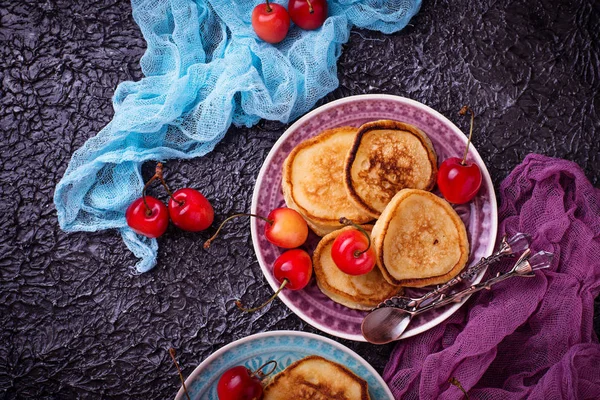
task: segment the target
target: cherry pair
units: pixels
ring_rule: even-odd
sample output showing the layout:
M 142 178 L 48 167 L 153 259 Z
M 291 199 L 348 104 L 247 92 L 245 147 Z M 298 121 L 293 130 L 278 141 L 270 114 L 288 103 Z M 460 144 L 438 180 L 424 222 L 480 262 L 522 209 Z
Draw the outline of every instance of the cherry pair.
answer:
M 279 4 L 271 3 L 267 0 L 266 3 L 260 4 L 254 8 L 252 15 L 252 25 L 254 30 L 259 37 L 266 42 L 275 44 L 281 42 L 287 35 L 290 25 L 290 20 L 302 29 L 309 30 L 313 30 L 322 26 L 327 17 L 328 8 L 326 0 L 289 0 L 288 9 Z
M 206 229 L 212 224 L 214 217 L 214 211 L 208 200 L 197 190 L 189 188 L 180 189 L 173 193 L 169 189 L 163 177 L 163 164 L 159 162 L 156 167 L 154 176 L 143 186 L 142 197 L 135 200 L 127 209 L 125 215 L 128 226 L 135 232 L 150 238 L 156 238 L 165 233 L 169 223 L 169 219 L 179 228 L 188 231 L 196 232 Z M 169 195 L 168 209 L 163 202 L 154 197 L 146 195 L 146 190 L 154 180 L 159 180 Z
M 280 292 L 286 287 L 292 290 L 299 290 L 304 288 L 309 282 L 312 275 L 312 260 L 307 252 L 297 248 L 305 243 L 308 236 L 308 225 L 302 216 L 295 210 L 283 207 L 272 210 L 266 218 L 255 214 L 236 214 L 224 220 L 214 235 L 204 243 L 204 249 L 208 248 L 219 233 L 224 224 L 234 218 L 242 216 L 249 216 L 265 220 L 264 236 L 269 242 L 279 247 L 293 250 L 288 250 L 283 253 L 274 261 L 273 268 L 274 277 L 282 284 L 272 297 L 260 306 L 248 309 L 243 307 L 241 302 L 237 299 L 236 304 L 241 310 L 248 312 L 256 311 L 264 307 L 277 297 Z
M 288 208 L 277 208 L 270 212 L 267 219 L 275 221 L 271 224 L 267 223 L 265 226 L 265 237 L 272 243 L 282 248 L 291 249 L 284 252 L 273 262 L 273 273 L 275 277 L 281 284 L 277 291 L 266 301 L 258 307 L 250 308 L 245 308 L 239 300 L 236 301 L 236 306 L 241 310 L 247 312 L 252 312 L 263 308 L 276 298 L 282 290 L 286 287 L 291 290 L 300 290 L 307 286 L 312 276 L 312 260 L 308 253 L 304 250 L 296 248 L 304 244 L 308 236 L 308 225 L 302 216 L 295 210 Z

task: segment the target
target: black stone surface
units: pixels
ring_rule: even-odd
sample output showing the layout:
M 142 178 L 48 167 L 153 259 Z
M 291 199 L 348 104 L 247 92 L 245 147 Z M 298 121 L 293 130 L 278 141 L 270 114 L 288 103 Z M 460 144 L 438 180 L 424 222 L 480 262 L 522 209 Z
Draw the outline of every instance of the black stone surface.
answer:
M 240 296 L 251 303 L 271 293 L 255 259 L 247 222 L 239 222 L 226 233 L 227 246 L 214 246 L 208 253 L 200 247 L 208 233 L 190 234 L 171 229 L 161 239 L 158 266 L 149 273 L 134 277 L 127 268 L 136 261 L 115 231 L 66 234 L 59 229 L 52 200 L 53 191 L 73 152 L 112 119 L 111 95 L 119 81 L 141 79 L 138 63 L 146 45 L 131 16 L 131 5 L 123 0 L 68 1 L 0 0 L 0 195 L 0 399 L 127 398 L 164 399 L 174 397 L 180 384 L 166 349 L 176 347 L 185 375 L 214 351 L 232 341 L 257 332 L 279 329 L 315 331 L 278 301 L 267 312 L 248 315 L 237 312 L 232 300 Z M 426 1 L 407 29 L 393 35 L 354 30 L 339 62 L 340 87 L 319 104 L 356 93 L 388 93 L 409 97 L 435 108 L 466 130 L 468 121 L 456 115 L 461 105 L 470 104 L 478 114 L 474 143 L 486 163 L 496 186 L 531 151 L 578 161 L 595 187 L 600 182 L 600 5 L 594 0 L 455 1 Z M 252 189 L 263 159 L 286 127 L 279 123 L 263 122 L 251 129 L 231 128 L 223 142 L 206 158 L 168 163 L 167 173 L 173 187 L 199 187 L 214 204 L 217 222 L 233 212 L 249 209 Z M 382 372 L 393 345 L 378 347 L 341 340 Z M 596 305 L 595 330 L 600 333 L 599 304 Z M 150 177 L 152 165 L 144 169 Z

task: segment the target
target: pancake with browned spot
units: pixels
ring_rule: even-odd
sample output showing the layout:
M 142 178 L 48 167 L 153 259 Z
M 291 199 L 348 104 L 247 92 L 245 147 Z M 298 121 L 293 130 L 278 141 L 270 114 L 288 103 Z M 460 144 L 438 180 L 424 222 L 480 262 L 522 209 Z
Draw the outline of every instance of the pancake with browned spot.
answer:
M 389 283 L 409 287 L 420 287 L 444 283 L 456 276 L 464 267 L 469 257 L 469 244 L 466 229 L 458 214 L 447 201 L 430 192 L 414 189 L 405 189 L 397 193 L 386 207 L 373 228 L 371 236 L 377 255 L 377 264 L 384 277 Z
M 366 381 L 341 364 L 328 360 L 322 357 L 313 355 L 304 358 L 293 363 L 275 376 L 265 388 L 263 400 L 369 400 L 368 385 Z
M 396 193 L 405 188 L 412 188 L 426 190 L 431 190 L 435 185 L 437 170 L 437 157 L 431 142 L 425 133 L 413 125 L 397 121 L 387 120 L 381 120 L 364 124 L 359 129 L 345 163 L 344 172 L 344 183 L 349 196 L 356 206 L 376 219 Z
M 344 163 L 348 152 L 353 143 L 357 128 L 349 127 L 340 127 L 327 130 L 314 137 L 300 143 L 293 149 L 286 159 L 283 166 L 282 188 L 285 201 L 288 207 L 296 210 L 306 219 L 308 224 L 317 235 L 321 236 L 340 228 L 339 217 L 345 217 L 360 224 L 370 221 L 371 217 L 356 206 L 349 198 L 344 186 Z

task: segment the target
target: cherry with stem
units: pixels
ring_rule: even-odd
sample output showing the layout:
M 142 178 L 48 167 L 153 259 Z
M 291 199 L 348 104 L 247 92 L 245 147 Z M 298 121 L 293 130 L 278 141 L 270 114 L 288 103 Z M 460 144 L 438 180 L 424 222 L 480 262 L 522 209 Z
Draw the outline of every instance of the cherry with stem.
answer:
M 172 193 L 163 176 L 164 171 L 162 162 L 158 162 L 155 168 L 155 173 L 145 184 L 142 191 L 142 197 L 135 200 L 128 208 L 125 215 L 127 223 L 133 231 L 151 238 L 159 237 L 166 231 L 170 218 L 174 225 L 183 230 L 195 232 L 208 228 L 214 220 L 214 211 L 209 201 L 197 190 L 189 188 L 180 189 Z M 168 209 L 162 202 L 146 193 L 151 184 L 158 179 L 169 196 Z
M 209 227 L 212 223 L 214 219 L 214 211 L 209 201 L 197 190 L 190 188 L 183 188 L 178 190 L 173 193 L 168 186 L 163 175 L 163 164 L 159 162 L 156 167 L 155 174 L 146 184 L 144 190 L 155 180 L 159 180 L 169 196 L 168 210 L 171 220 L 175 226 L 186 231 L 196 232 L 201 231 Z
M 142 197 L 135 200 L 127 209 L 125 215 L 126 221 L 129 227 L 136 233 L 152 238 L 156 238 L 162 235 L 168 227 L 169 219 L 169 212 L 166 206 L 159 200 L 151 196 L 146 195 L 146 191 L 152 182 L 157 179 L 162 178 L 162 163 L 157 163 L 156 170 L 154 176 L 146 183 L 142 191 Z M 165 186 L 166 188 L 166 183 L 162 180 Z
M 360 250 L 356 249 L 353 254 L 353 258 L 358 258 L 363 254 L 367 252 L 371 247 L 371 238 L 369 234 L 367 233 L 363 227 L 357 224 L 345 217 L 341 217 L 339 221 L 342 225 L 351 226 L 352 226 L 356 229 L 362 233 L 367 240 L 368 243 L 366 248 L 364 250 Z
M 241 311 L 248 312 L 253 312 L 262 309 L 274 300 L 285 287 L 291 290 L 300 290 L 307 286 L 312 276 L 312 261 L 307 252 L 301 249 L 293 249 L 282 253 L 275 261 L 273 265 L 273 273 L 275 277 L 281 284 L 277 291 L 266 301 L 257 307 L 249 308 L 243 307 L 241 300 L 236 300 L 236 305 Z
M 291 19 L 296 25 L 305 30 L 312 30 L 320 28 L 327 18 L 328 12 L 328 5 L 326 0 L 289 0 L 288 5 L 288 11 Z
M 338 268 L 343 272 L 350 275 L 361 275 L 370 272 L 376 264 L 376 255 L 371 243 L 371 239 L 370 235 L 363 227 L 344 217 L 339 219 L 341 224 L 354 227 L 351 229 L 347 229 L 337 235 L 332 245 L 331 252 L 332 259 Z
M 437 179 L 438 188 L 446 200 L 455 204 L 463 204 L 473 199 L 479 190 L 482 182 L 482 174 L 480 168 L 476 163 L 467 161 L 468 150 L 472 139 L 474 120 L 475 114 L 471 108 L 465 105 L 459 111 L 459 115 L 466 115 L 468 111 L 471 116 L 470 132 L 462 159 L 457 157 L 452 157 L 443 161 L 438 170 Z
M 271 4 L 268 0 L 265 3 L 257 5 L 253 10 L 251 20 L 252 26 L 258 37 L 266 42 L 274 44 L 281 42 L 286 36 L 288 32 L 290 24 L 290 17 L 286 8 L 279 4 L 275 3 Z
M 168 207 L 171 220 L 176 227 L 187 231 L 196 232 L 201 231 L 209 227 L 214 222 L 214 211 L 212 206 L 208 200 L 197 190 L 190 188 L 183 188 L 170 195 Z
M 258 218 L 266 222 L 264 230 L 265 238 L 274 245 L 284 248 L 293 248 L 301 246 L 306 240 L 308 236 L 308 225 L 302 216 L 295 210 L 288 208 L 278 208 L 271 211 L 267 217 L 249 213 L 241 213 L 233 215 L 224 220 L 218 228 L 214 235 L 204 243 L 204 248 L 208 249 L 220 232 L 223 226 L 232 219 L 244 216 Z
M 269 375 L 274 372 L 277 367 L 277 362 L 271 359 L 253 371 L 242 365 L 235 366 L 225 371 L 221 376 L 217 384 L 217 394 L 219 400 L 252 400 L 261 399 L 263 396 L 262 380 Z M 272 365 L 268 372 L 262 372 L 268 365 Z

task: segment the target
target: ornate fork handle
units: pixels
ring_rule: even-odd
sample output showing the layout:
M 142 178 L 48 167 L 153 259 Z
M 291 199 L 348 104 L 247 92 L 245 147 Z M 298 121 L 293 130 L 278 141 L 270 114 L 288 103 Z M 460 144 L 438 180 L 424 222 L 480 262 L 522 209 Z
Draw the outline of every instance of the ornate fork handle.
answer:
M 472 281 L 477 274 L 482 270 L 506 257 L 512 256 L 519 252 L 527 250 L 529 246 L 529 235 L 522 233 L 517 233 L 509 239 L 505 236 L 503 237 L 500 248 L 493 254 L 487 257 L 483 257 L 479 262 L 465 270 L 459 275 L 460 281 Z

